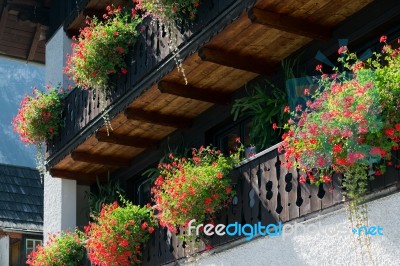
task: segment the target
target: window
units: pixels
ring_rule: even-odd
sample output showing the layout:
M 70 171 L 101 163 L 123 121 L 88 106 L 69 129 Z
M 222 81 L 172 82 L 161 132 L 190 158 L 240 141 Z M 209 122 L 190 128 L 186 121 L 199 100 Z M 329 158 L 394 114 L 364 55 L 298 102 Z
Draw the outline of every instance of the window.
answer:
M 37 245 L 41 245 L 42 244 L 42 240 L 34 239 L 26 239 L 26 257 L 34 250 L 36 249 Z
M 135 204 L 142 206 L 146 205 L 146 204 L 151 202 L 151 187 L 152 183 L 150 178 L 146 176 L 144 177 L 139 174 L 131 178 L 127 181 L 127 186 L 125 190 L 126 190 L 128 199 L 132 201 Z
M 237 143 L 235 142 L 238 137 L 246 148 L 251 146 L 250 139 L 251 119 L 247 118 L 248 119 L 243 119 L 233 122 L 231 122 L 227 125 L 214 132 L 213 137 L 213 141 L 216 146 L 225 154 L 227 154 L 236 147 Z

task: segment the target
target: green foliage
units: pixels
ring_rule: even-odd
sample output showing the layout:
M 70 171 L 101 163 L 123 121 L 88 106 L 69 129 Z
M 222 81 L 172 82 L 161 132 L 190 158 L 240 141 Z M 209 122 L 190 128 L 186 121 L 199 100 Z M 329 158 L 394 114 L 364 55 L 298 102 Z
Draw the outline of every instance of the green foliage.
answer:
M 31 266 L 74 266 L 79 265 L 84 256 L 85 250 L 83 244 L 84 239 L 82 233 L 78 231 L 74 233 L 64 232 L 59 236 L 55 234 L 51 235 L 48 241 L 45 246 L 40 246 L 34 251 L 29 255 L 26 263 Z
M 197 12 L 197 10 L 200 5 L 200 0 L 135 0 L 137 9 L 140 9 L 145 11 L 149 14 L 158 18 L 165 22 L 165 21 L 179 20 L 186 18 L 194 19 Z
M 124 193 L 124 191 L 121 187 L 117 179 L 112 179 L 111 180 L 109 176 L 106 183 L 100 183 L 99 179 L 97 179 L 97 192 L 90 192 L 86 194 L 89 201 L 90 213 L 93 215 L 98 215 L 100 212 L 103 204 L 109 204 L 119 200 L 120 199 L 120 195 Z
M 272 126 L 273 123 L 284 124 L 289 117 L 287 113 L 283 112 L 287 103 L 287 96 L 285 92 L 274 85 L 271 82 L 267 81 L 265 87 L 259 84 L 255 86 L 249 96 L 237 99 L 233 105 L 232 112 L 235 121 L 238 117 L 251 116 L 253 119 L 250 135 L 251 143 L 256 145 L 258 150 L 271 146 L 277 143 L 281 140 L 280 137 L 283 132 L 281 128 L 273 129 Z

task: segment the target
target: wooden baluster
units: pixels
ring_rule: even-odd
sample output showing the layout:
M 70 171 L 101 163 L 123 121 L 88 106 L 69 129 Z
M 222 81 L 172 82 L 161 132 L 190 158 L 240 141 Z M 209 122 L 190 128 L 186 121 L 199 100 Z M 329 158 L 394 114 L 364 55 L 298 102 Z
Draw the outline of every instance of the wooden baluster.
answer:
M 301 194 L 303 201 L 300 207 L 300 216 L 303 216 L 311 212 L 311 188 L 309 184 L 307 183 L 300 185 L 301 189 Z M 299 171 L 299 179 L 301 176 L 306 177 L 306 173 L 302 171 Z
M 333 189 L 331 193 L 332 193 L 332 204 L 336 204 L 342 202 L 343 200 L 343 195 L 341 186 L 342 180 L 342 174 L 334 173 L 332 179 L 332 189 Z

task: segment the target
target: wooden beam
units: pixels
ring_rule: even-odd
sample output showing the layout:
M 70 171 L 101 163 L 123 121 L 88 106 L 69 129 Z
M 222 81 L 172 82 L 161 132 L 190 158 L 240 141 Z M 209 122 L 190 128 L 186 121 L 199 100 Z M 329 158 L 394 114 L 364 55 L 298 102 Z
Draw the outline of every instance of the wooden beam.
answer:
M 230 94 L 224 93 L 218 91 L 214 91 L 206 90 L 202 88 L 198 88 L 193 86 L 180 84 L 166 81 L 160 81 L 158 84 L 158 88 L 160 92 L 177 96 L 192 99 L 210 103 L 227 105 L 230 101 Z
M 263 25 L 283 31 L 307 37 L 314 39 L 325 40 L 329 40 L 331 37 L 331 31 L 329 28 L 313 23 L 307 21 L 303 19 L 293 17 L 264 10 L 257 8 L 252 8 L 248 14 L 250 20 L 255 23 Z
M 40 24 L 37 24 L 36 26 L 36 30 L 33 38 L 32 41 L 30 48 L 29 53 L 27 57 L 27 61 L 31 61 L 34 59 L 36 52 L 39 43 L 42 30 Z
M 80 180 L 84 179 L 92 181 L 94 180 L 95 181 L 97 176 L 93 174 L 86 173 L 80 172 L 71 171 L 67 170 L 55 169 L 50 169 L 50 173 L 52 177 L 67 179 L 76 180 Z
M 260 59 L 253 56 L 246 56 L 235 53 L 208 47 L 203 47 L 199 52 L 200 57 L 203 61 L 207 61 L 221 65 L 238 69 L 259 74 L 263 74 L 270 75 L 274 73 L 275 63 L 271 63 L 265 60 Z
M 83 13 L 84 17 L 88 17 L 91 18 L 95 17 L 102 21 L 105 20 L 102 16 L 108 12 L 106 10 L 98 9 L 89 8 L 85 8 L 83 11 Z
M 107 132 L 102 132 L 100 131 L 96 133 L 96 137 L 99 142 L 102 142 L 127 146 L 139 148 L 156 148 L 158 145 L 158 141 L 151 139 L 133 136 L 122 135 L 113 133 L 111 131 L 108 135 Z
M 125 110 L 125 115 L 128 120 L 132 120 L 144 122 L 158 125 L 171 127 L 175 128 L 186 129 L 190 128 L 192 123 L 191 119 L 179 116 L 173 115 L 167 115 L 152 111 L 146 111 L 139 109 L 129 108 Z
M 88 163 L 101 165 L 105 166 L 116 167 L 126 167 L 130 165 L 130 163 L 128 159 L 112 156 L 106 156 L 97 154 L 93 154 L 82 152 L 77 152 L 75 151 L 71 153 L 71 158 L 75 161 Z
M 8 6 L 4 7 L 1 17 L 0 22 L 0 39 L 4 38 L 3 37 L 6 26 L 7 21 L 9 12 L 8 13 L 9 9 L 8 11 Z

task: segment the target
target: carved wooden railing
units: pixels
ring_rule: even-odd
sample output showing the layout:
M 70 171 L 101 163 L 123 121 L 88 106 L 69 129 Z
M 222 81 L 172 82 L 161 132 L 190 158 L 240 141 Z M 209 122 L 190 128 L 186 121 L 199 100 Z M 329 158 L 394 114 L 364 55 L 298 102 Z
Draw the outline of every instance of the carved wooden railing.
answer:
M 284 160 L 283 155 L 279 155 L 275 146 L 257 155 L 253 158 L 243 163 L 232 172 L 232 181 L 236 194 L 232 205 L 218 214 L 215 223 L 229 224 L 237 222 L 241 224 L 254 224 L 260 221 L 264 226 L 272 223 L 277 224 L 278 221 L 286 222 L 311 213 L 317 212 L 342 202 L 343 196 L 340 186 L 342 176 L 338 174 L 332 175 L 332 184 L 322 184 L 318 187 L 307 184 L 299 185 L 299 172 L 295 170 L 288 171 L 285 167 L 281 167 L 281 161 Z M 163 228 L 159 228 L 152 236 L 143 253 L 143 260 L 145 265 L 157 265 L 170 262 L 188 255 L 193 251 L 193 243 L 185 243 Z M 390 167 L 384 176 L 376 177 L 369 185 L 369 190 L 373 191 L 390 185 L 400 181 L 400 174 L 398 169 Z M 225 235 L 212 237 L 206 240 L 214 247 L 228 243 L 239 238 Z M 204 251 L 204 243 L 196 251 Z
M 140 26 L 141 32 L 137 41 L 128 57 L 126 59 L 128 74 L 111 76 L 110 80 L 111 94 L 107 100 L 108 106 L 112 105 L 111 109 L 117 104 L 126 106 L 130 103 L 127 94 L 133 99 L 138 96 L 141 88 L 155 83 L 171 70 L 165 67 L 167 65 L 174 65 L 171 52 L 168 45 L 168 41 L 162 27 L 148 19 Z M 194 21 L 187 21 L 178 26 L 179 30 L 177 38 L 179 48 L 188 46 L 193 48 L 193 51 L 186 51 L 192 48 L 184 50 L 188 55 L 196 51 L 205 41 L 204 38 L 208 39 L 219 31 L 218 27 L 212 25 L 218 21 L 220 27 L 226 26 L 228 20 L 233 20 L 250 0 L 243 1 L 231 0 L 204 0 L 201 5 Z M 47 157 L 50 157 L 62 148 L 75 137 L 82 134 L 87 128 L 89 124 L 93 124 L 96 119 L 100 120 L 97 126 L 101 126 L 104 122 L 99 115 L 101 111 L 98 96 L 92 91 L 86 91 L 76 88 L 65 98 L 65 104 L 62 116 L 64 121 L 64 125 L 58 137 L 56 138 L 47 145 Z M 194 38 L 196 36 L 205 36 L 202 40 Z
M 280 167 L 284 156 L 278 154 L 276 145 L 245 161 L 231 173 L 233 187 L 236 193 L 231 205 L 217 214 L 215 224 L 228 224 L 237 222 L 241 224 L 254 224 L 260 221 L 263 226 L 280 221 L 284 223 L 311 213 L 316 212 L 343 202 L 343 195 L 340 186 L 342 177 L 338 174 L 332 175 L 332 184 L 324 184 L 317 187 L 313 185 L 305 184 L 299 185 L 299 172 L 293 169 L 289 171 L 284 167 Z M 179 237 L 163 228 L 158 228 L 152 235 L 150 240 L 144 247 L 142 260 L 144 265 L 156 265 L 165 264 L 201 251 L 205 249 L 204 241 L 198 242 L 195 249 L 195 243 L 182 241 Z M 400 182 L 400 171 L 394 167 L 389 167 L 385 175 L 376 178 L 369 183 L 369 192 Z M 226 235 L 206 238 L 205 242 L 213 247 L 220 246 L 241 238 Z M 184 231 L 179 234 L 184 235 Z

